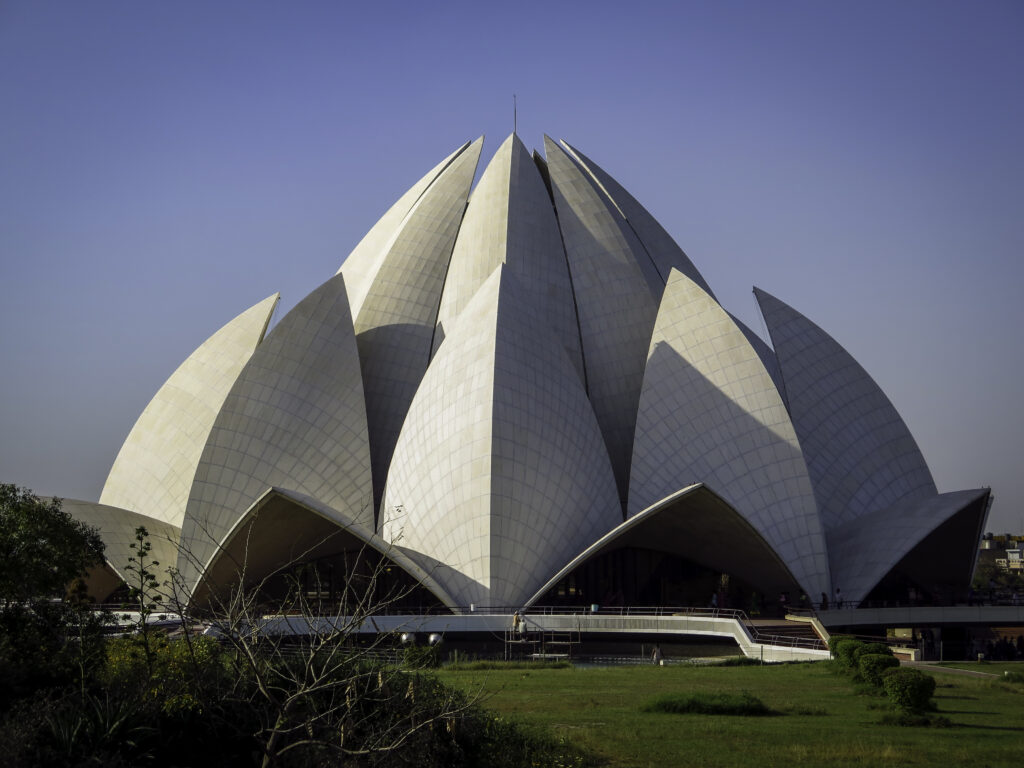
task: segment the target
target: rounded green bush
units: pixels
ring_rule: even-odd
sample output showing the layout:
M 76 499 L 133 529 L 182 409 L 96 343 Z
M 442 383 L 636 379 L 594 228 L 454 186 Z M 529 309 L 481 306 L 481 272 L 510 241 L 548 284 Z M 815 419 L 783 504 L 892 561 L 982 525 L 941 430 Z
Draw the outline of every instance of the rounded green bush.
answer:
M 855 671 L 857 667 L 856 655 L 858 650 L 865 645 L 863 642 L 852 638 L 848 638 L 837 643 L 833 653 L 840 666 L 847 671 Z
M 831 634 L 827 643 L 828 650 L 834 654 L 839 643 L 846 640 L 855 639 L 854 636 L 845 634 Z
M 882 677 L 884 690 L 895 705 L 908 712 L 921 712 L 929 708 L 930 701 L 936 686 L 934 678 L 916 669 L 904 667 L 897 667 L 885 671 Z
M 888 645 L 878 642 L 874 642 L 872 643 L 865 643 L 856 651 L 855 656 L 858 658 L 866 654 L 880 654 L 892 656 L 893 655 Z
M 900 663 L 892 654 L 872 653 L 862 653 L 858 658 L 858 670 L 861 678 L 873 685 L 881 687 L 883 682 L 883 674 L 889 669 L 899 667 Z

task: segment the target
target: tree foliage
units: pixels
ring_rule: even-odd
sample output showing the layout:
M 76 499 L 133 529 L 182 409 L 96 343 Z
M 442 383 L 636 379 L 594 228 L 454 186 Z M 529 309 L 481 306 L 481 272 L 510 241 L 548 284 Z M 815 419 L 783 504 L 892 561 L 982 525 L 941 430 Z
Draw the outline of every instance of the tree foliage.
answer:
M 10 484 L 1 484 L 0 489 L 0 599 L 6 604 L 36 605 L 41 601 L 62 598 L 75 580 L 85 575 L 88 569 L 102 563 L 104 546 L 97 530 L 74 519 L 62 509 L 60 499 L 41 500 L 29 491 Z
M 265 582 L 279 573 L 246 584 L 245 579 L 224 594 L 212 596 L 205 617 L 222 644 L 224 660 L 231 670 L 217 699 L 203 705 L 214 717 L 225 701 L 240 702 L 246 719 L 224 718 L 219 729 L 248 739 L 261 765 L 461 765 L 483 733 L 486 717 L 479 712 L 475 701 L 423 674 L 402 669 L 395 661 L 395 637 L 381 633 L 360 633 L 375 612 L 386 612 L 406 597 L 407 588 L 383 584 L 387 562 L 360 551 L 354 560 L 377 563 L 361 580 L 345 580 L 335 600 L 343 615 L 323 615 L 318 596 L 323 591 L 315 568 L 302 567 L 307 583 L 297 576 L 287 579 L 288 591 L 274 606 L 274 616 L 268 618 L 262 598 Z
M 62 509 L 59 499 L 41 500 L 28 491 L 9 484 L 0 486 L 0 709 L 23 694 L 41 687 L 67 684 L 77 677 L 79 681 L 100 658 L 99 620 L 86 599 L 81 579 L 90 568 L 102 564 L 104 547 L 97 530 L 75 520 Z
M 1016 572 L 997 566 L 994 561 L 983 561 L 978 563 L 972 582 L 972 587 L 983 597 L 995 590 L 1019 590 L 1024 589 L 1024 573 Z

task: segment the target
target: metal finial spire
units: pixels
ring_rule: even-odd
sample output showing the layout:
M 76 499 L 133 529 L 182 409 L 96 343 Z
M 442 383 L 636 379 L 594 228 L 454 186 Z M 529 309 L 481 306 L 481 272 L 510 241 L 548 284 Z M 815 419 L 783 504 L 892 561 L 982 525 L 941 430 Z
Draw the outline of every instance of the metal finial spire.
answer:
M 517 131 L 517 108 L 516 95 L 514 92 L 513 97 L 513 102 L 514 122 L 513 133 L 515 134 Z

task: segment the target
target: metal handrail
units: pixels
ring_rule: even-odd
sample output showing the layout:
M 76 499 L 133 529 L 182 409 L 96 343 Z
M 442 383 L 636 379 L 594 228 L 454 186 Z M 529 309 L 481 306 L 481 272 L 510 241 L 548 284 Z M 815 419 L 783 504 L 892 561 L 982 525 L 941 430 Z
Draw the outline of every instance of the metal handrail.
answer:
M 671 607 L 659 606 L 626 606 L 591 609 L 560 606 L 534 606 L 524 612 L 527 616 L 536 612 L 542 615 L 564 615 L 631 616 L 693 616 L 703 618 L 722 618 L 735 620 L 743 627 L 751 642 L 783 647 L 825 650 L 827 645 L 819 638 L 809 638 L 786 635 L 780 635 L 763 632 L 753 623 L 742 609 L 704 608 L 684 606 Z

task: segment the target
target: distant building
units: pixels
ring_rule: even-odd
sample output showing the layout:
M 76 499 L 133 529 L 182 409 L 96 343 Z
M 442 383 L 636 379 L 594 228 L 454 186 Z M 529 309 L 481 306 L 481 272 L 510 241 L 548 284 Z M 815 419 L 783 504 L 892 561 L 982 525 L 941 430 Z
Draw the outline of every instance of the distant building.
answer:
M 1024 565 L 1021 558 L 1021 549 L 1017 548 L 1018 549 L 1010 549 L 1006 550 L 1007 558 L 1007 569 L 1013 571 L 1020 571 Z
M 1024 573 L 1024 560 L 1022 560 L 1022 548 L 1024 548 L 1024 535 L 1014 536 L 1008 534 L 1000 535 L 986 533 L 980 542 L 979 565 L 990 564 L 1001 570 L 1018 573 Z

